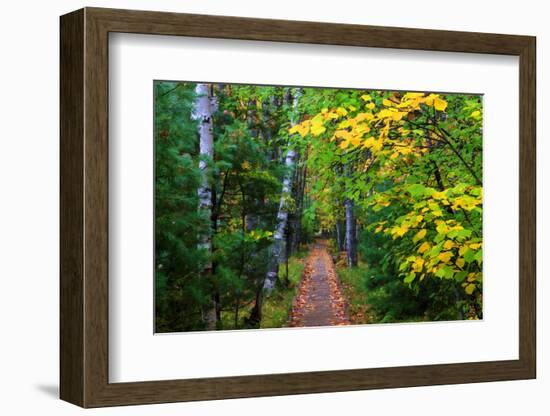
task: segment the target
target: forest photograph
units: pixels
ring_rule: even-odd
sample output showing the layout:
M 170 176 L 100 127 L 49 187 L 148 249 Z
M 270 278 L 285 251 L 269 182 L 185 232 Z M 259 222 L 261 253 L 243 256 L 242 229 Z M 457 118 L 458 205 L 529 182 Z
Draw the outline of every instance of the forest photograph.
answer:
M 450 321 L 483 319 L 482 188 L 483 169 L 483 95 L 459 93 L 212 83 L 154 80 L 154 138 L 155 333 Z

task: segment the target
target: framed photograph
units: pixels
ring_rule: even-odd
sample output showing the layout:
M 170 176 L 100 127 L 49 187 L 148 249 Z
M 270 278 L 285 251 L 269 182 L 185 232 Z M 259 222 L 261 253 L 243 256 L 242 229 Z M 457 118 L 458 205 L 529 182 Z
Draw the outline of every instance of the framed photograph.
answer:
M 535 37 L 91 8 L 61 16 L 61 369 L 60 398 L 83 407 L 93 407 L 525 379 L 536 378 L 535 287 L 535 111 Z

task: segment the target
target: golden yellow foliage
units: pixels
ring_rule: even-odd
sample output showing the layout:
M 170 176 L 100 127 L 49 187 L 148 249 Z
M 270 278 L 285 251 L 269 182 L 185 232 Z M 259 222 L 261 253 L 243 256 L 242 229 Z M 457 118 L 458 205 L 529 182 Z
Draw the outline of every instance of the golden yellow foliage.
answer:
M 414 238 L 417 240 L 415 241 L 417 241 L 424 238 L 427 232 L 426 229 L 422 229 L 416 234 Z
M 446 252 L 441 252 L 438 256 L 438 257 L 442 262 L 447 263 L 449 262 L 453 255 L 454 254 L 450 251 L 444 251 Z
M 423 253 L 427 251 L 431 247 L 429 243 L 428 242 L 425 242 L 418 248 L 418 252 L 422 254 Z
M 448 240 L 443 244 L 443 248 L 447 250 L 448 250 L 452 249 L 455 245 L 453 241 L 449 240 Z

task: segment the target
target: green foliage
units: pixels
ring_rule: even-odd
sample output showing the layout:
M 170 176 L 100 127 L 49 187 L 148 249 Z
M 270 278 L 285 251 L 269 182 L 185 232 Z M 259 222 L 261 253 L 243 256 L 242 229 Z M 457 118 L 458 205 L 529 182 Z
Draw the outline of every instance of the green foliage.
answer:
M 385 278 L 382 284 L 406 305 L 409 292 L 415 301 L 421 301 L 424 291 L 435 305 L 440 298 L 454 307 L 453 317 L 481 318 L 482 266 L 482 112 L 480 97 L 454 94 L 405 93 L 381 91 L 337 91 L 332 100 L 321 102 L 323 107 L 291 129 L 311 148 L 310 166 L 319 172 L 313 187 L 317 194 L 318 210 L 324 217 L 323 226 L 332 230 L 337 221 L 343 218 L 342 199 L 352 199 L 355 203 L 357 216 L 363 224 L 362 246 L 377 233 L 389 237 L 374 243 L 375 248 L 384 250 L 384 259 L 369 258 L 369 272 Z M 430 305 L 422 304 L 416 308 L 430 314 Z
M 263 303 L 264 317 L 258 325 L 248 321 L 262 287 L 270 257 L 285 174 L 292 174 L 292 193 L 282 201 L 289 215 L 285 236 L 289 253 L 321 234 L 333 236 L 336 225 L 344 220 L 344 201 L 352 201 L 359 228 L 359 267 L 340 272 L 356 319 L 383 322 L 482 318 L 482 161 L 482 104 L 480 96 L 457 94 L 406 93 L 386 91 L 302 88 L 297 111 L 300 119 L 295 126 L 291 99 L 296 89 L 287 87 L 211 84 L 218 109 L 213 113 L 214 157 L 206 162 L 208 184 L 212 194 L 212 209 L 206 213 L 198 209 L 198 190 L 201 184 L 198 125 L 192 114 L 196 98 L 194 83 L 155 81 L 155 279 L 156 331 L 165 332 L 205 329 L 204 312 L 215 298 L 218 329 L 237 329 L 252 326 L 265 328 L 285 325 L 304 263 L 294 255 L 290 259 L 288 280 L 281 264 L 277 288 Z M 283 160 L 289 149 L 297 151 L 296 165 L 288 173 Z M 212 235 L 211 249 L 198 246 L 201 235 Z
M 298 285 L 304 270 L 306 252 L 299 252 L 289 260 L 288 269 L 288 275 L 287 277 L 285 267 L 281 267 L 279 271 L 279 282 L 283 281 L 288 282 L 286 286 L 280 285 L 277 288 L 265 301 L 263 309 L 263 316 L 261 324 L 261 328 L 280 328 L 286 326 L 289 320 L 289 316 L 292 309 L 293 301 L 296 295 Z
M 201 306 L 206 300 L 209 291 L 208 283 L 200 279 L 200 271 L 207 260 L 203 252 L 197 249 L 197 233 L 208 226 L 207 222 L 197 214 L 197 188 L 199 184 L 199 170 L 196 162 L 197 146 L 196 124 L 191 120 L 192 102 L 194 95 L 192 86 L 176 83 L 155 83 L 155 261 L 156 331 L 185 331 L 201 326 Z
M 199 142 L 197 121 L 193 119 L 193 107 L 196 100 L 195 83 L 155 82 L 155 165 L 156 313 L 156 331 L 161 332 L 196 330 L 206 329 L 203 320 L 204 311 L 214 297 L 217 303 L 218 329 L 229 329 L 247 327 L 246 317 L 265 276 L 276 220 L 282 180 L 285 170 L 281 161 L 288 143 L 288 121 L 290 108 L 283 104 L 286 91 L 280 88 L 233 85 L 213 85 L 218 109 L 213 116 L 214 136 L 214 159 L 206 160 L 208 179 L 212 193 L 211 218 L 198 211 L 198 189 L 201 179 L 199 168 Z M 212 236 L 212 252 L 199 248 L 198 236 L 207 233 L 209 228 Z M 205 267 L 211 264 L 211 273 L 204 273 Z

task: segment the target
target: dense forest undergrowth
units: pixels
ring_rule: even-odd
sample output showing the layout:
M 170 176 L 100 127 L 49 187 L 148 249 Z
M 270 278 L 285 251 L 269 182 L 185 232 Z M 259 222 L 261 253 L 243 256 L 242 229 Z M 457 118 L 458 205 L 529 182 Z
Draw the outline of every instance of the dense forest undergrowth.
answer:
M 477 95 L 318 88 L 307 88 L 155 81 L 155 319 L 157 332 L 289 327 L 293 310 L 311 251 L 320 239 L 327 240 L 346 301 L 351 324 L 470 319 L 482 319 L 482 97 Z

